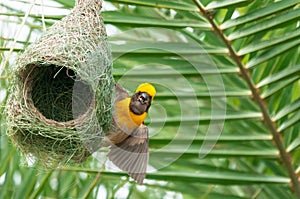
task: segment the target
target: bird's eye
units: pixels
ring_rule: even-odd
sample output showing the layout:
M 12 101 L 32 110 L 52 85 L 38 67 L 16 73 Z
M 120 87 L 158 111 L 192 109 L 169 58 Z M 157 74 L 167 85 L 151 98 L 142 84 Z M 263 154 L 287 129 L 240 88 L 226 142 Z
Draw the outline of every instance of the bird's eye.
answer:
M 150 98 L 150 96 L 146 93 L 142 93 L 140 94 L 138 99 L 140 103 L 144 105 L 145 103 L 146 105 L 146 103 Z

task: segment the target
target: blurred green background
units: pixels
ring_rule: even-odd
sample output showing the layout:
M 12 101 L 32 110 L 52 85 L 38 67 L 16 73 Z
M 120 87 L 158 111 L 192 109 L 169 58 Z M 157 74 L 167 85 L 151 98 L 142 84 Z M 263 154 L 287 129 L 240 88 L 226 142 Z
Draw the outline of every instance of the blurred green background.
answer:
M 114 60 L 114 78 L 132 93 L 138 83 L 148 81 L 154 84 L 158 91 L 146 122 L 150 130 L 150 153 L 149 172 L 143 185 L 137 185 L 125 174 L 117 170 L 107 161 L 104 150 L 100 150 L 82 164 L 61 165 L 56 170 L 49 170 L 38 164 L 34 157 L 25 157 L 13 146 L 6 134 L 6 125 L 4 108 L 8 93 L 7 89 L 10 82 L 10 70 L 14 67 L 17 55 L 23 51 L 27 46 L 41 36 L 44 30 L 69 13 L 75 4 L 74 0 L 44 0 L 38 1 L 12 0 L 4 1 L 0 2 L 0 59 L 1 63 L 0 74 L 1 131 L 0 142 L 0 198 L 153 198 L 250 199 L 281 199 L 300 198 L 299 174 L 300 170 L 300 123 L 300 84 L 299 80 L 300 72 L 300 0 L 294 0 L 235 0 L 231 1 L 189 0 L 170 1 L 166 0 L 109 0 L 104 2 L 102 14 L 106 26 Z

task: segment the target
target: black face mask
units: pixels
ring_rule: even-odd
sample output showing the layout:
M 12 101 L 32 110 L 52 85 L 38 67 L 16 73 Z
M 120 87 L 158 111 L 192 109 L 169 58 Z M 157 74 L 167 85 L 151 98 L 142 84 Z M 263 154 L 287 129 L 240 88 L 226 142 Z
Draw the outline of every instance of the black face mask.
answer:
M 137 92 L 139 93 L 135 93 L 131 98 L 130 105 L 130 110 L 134 113 L 138 115 L 140 115 L 144 113 L 144 112 L 148 112 L 148 110 L 151 104 L 151 100 L 152 98 L 148 93 L 142 92 Z
M 151 99 L 151 97 L 146 93 L 140 93 L 138 97 L 139 102 L 143 105 L 150 101 Z

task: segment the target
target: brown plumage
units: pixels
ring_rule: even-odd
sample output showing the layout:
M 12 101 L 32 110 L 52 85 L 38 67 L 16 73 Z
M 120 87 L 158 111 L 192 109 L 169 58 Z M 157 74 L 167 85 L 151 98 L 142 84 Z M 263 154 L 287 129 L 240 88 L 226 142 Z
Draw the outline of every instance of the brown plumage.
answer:
M 145 83 L 139 86 L 134 95 L 130 97 L 127 91 L 118 84 L 115 85 L 116 91 L 114 106 L 113 119 L 111 128 L 108 134 L 105 138 L 102 144 L 104 146 L 110 146 L 110 150 L 107 157 L 118 167 L 122 170 L 127 172 L 138 184 L 142 184 L 146 174 L 147 166 L 149 157 L 148 148 L 148 128 L 143 123 L 146 117 L 153 98 L 156 92 L 154 88 L 151 84 Z

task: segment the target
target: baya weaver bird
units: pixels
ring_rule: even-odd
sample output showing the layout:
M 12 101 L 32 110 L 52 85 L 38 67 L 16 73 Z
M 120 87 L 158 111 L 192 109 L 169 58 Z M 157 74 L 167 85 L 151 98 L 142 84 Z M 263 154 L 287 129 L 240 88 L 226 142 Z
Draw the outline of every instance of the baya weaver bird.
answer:
M 142 184 L 146 174 L 147 166 L 149 157 L 148 146 L 148 129 L 146 125 L 144 125 L 144 120 L 145 120 L 152 101 L 156 93 L 155 87 L 148 83 L 143 83 L 138 86 L 134 94 L 130 97 L 127 91 L 118 84 L 116 82 L 115 87 L 116 94 L 115 98 L 112 125 L 102 144 L 104 146 L 109 146 L 110 148 L 108 155 L 109 160 L 122 170 L 127 172 L 138 184 Z

